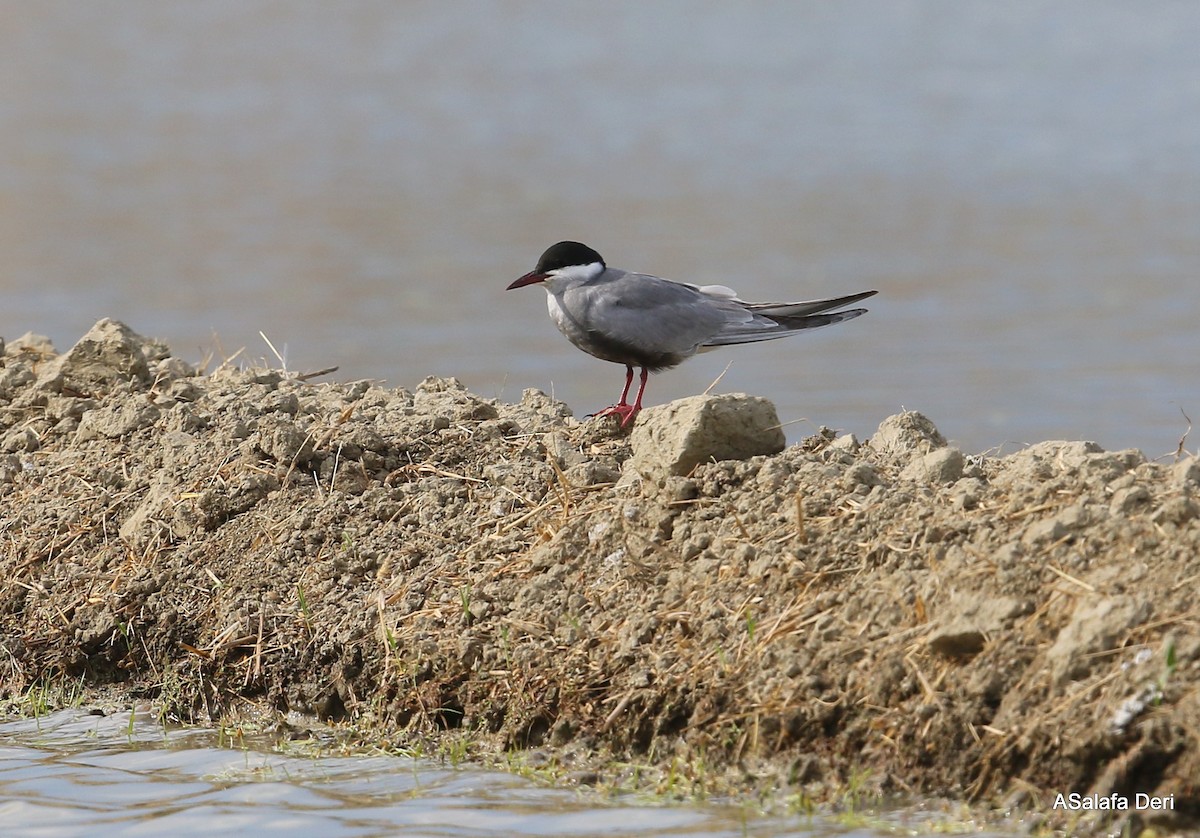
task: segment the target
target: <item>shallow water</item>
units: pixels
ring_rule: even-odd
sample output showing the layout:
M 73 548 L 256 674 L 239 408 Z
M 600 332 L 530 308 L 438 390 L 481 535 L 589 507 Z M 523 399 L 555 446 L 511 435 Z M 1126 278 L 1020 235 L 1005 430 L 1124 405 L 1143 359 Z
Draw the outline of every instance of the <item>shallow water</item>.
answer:
M 765 817 L 743 807 L 724 805 L 640 805 L 628 800 L 602 798 L 597 792 L 549 788 L 504 772 L 448 768 L 437 763 L 392 756 L 290 756 L 276 751 L 223 747 L 212 730 L 166 729 L 123 713 L 101 716 L 68 709 L 41 718 L 0 724 L 0 821 L 7 836 L 270 834 L 329 836 L 568 836 L 694 836 L 705 838 L 728 836 L 850 836 L 861 838 L 892 833 L 835 826 L 809 817 Z M 949 822 L 936 814 L 888 816 L 894 826 Z
M 1092 439 L 1109 449 L 1138 446 L 1154 457 L 1173 450 L 1200 408 L 1200 84 L 1200 6 L 1171 0 L 974 3 L 928 0 L 732 4 L 715 2 L 494 4 L 463 10 L 440 3 L 361 1 L 348 7 L 225 0 L 194 4 L 114 2 L 9 4 L 0 34 L 0 241 L 0 336 L 40 331 L 64 350 L 103 315 L 169 341 L 180 357 L 275 359 L 259 329 L 298 371 L 340 365 L 339 378 L 375 377 L 410 388 L 427 374 L 456 375 L 479 394 L 515 399 L 526 386 L 551 391 L 583 415 L 613 401 L 623 371 L 574 351 L 551 326 L 540 291 L 503 292 L 557 238 L 582 238 L 617 265 L 693 282 L 731 284 L 748 299 L 807 298 L 878 288 L 866 318 L 787 341 L 710 353 L 651 380 L 649 404 L 700 392 L 732 364 L 718 388 L 772 398 L 793 440 L 823 424 L 865 435 L 901 407 L 925 411 L 946 435 L 973 451 L 1057 438 Z

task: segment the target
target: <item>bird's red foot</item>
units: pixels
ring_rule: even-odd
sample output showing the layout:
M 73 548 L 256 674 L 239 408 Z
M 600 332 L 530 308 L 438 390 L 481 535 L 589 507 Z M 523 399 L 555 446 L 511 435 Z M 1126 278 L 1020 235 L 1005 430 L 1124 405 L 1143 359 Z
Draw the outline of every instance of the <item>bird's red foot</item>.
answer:
M 626 400 L 633 380 L 633 369 L 632 365 L 627 365 L 625 384 L 618 403 L 593 414 L 597 418 L 612 415 L 619 417 L 619 425 L 621 429 L 627 428 L 632 422 L 637 413 L 641 410 L 643 393 L 645 389 L 648 376 L 648 369 L 644 366 L 641 372 L 639 388 L 633 404 L 628 404 Z
M 606 408 L 593 414 L 593 418 L 600 418 L 606 416 L 613 415 L 619 417 L 619 426 L 623 429 L 629 426 L 640 409 L 638 405 L 630 405 L 626 403 L 620 403 Z

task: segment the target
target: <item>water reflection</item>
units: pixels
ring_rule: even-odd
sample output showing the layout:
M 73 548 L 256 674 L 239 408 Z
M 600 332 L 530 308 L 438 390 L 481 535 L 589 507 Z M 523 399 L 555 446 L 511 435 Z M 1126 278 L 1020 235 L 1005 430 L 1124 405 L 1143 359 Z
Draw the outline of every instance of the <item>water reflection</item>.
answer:
M 336 836 L 405 835 L 450 836 L 720 836 L 871 836 L 888 833 L 841 828 L 807 818 L 763 817 L 743 807 L 714 805 L 642 806 L 602 799 L 596 792 L 549 788 L 510 774 L 478 770 L 453 770 L 435 763 L 390 756 L 293 756 L 272 751 L 222 747 L 211 730 L 166 730 L 143 718 L 131 720 L 129 712 L 100 716 L 68 709 L 39 719 L 0 723 L 0 820 L 7 836 L 125 835 L 271 834 Z

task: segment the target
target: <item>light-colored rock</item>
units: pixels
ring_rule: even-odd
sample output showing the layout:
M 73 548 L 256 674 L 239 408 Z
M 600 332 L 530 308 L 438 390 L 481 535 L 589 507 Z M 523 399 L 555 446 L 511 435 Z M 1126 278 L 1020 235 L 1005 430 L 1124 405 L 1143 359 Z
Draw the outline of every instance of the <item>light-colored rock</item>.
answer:
M 44 358 L 49 358 L 55 355 L 56 351 L 49 337 L 31 332 L 26 333 L 8 343 L 4 353 L 11 357 L 17 357 L 23 354 Z
M 963 593 L 954 598 L 945 610 L 939 626 L 929 638 L 928 644 L 932 652 L 948 658 L 961 658 L 970 657 L 982 650 L 989 637 L 1004 628 L 1009 621 L 1028 610 L 1027 604 L 1013 597 L 981 595 L 976 593 Z
M 646 475 L 686 475 L 699 463 L 713 460 L 734 460 L 777 453 L 785 448 L 785 439 L 774 405 L 768 399 L 740 394 L 694 396 L 644 410 L 638 417 L 630 439 L 633 451 L 631 462 L 633 470 Z
M 135 380 L 147 385 L 151 380 L 145 350 L 160 347 L 157 343 L 138 334 L 123 323 L 107 318 L 98 322 L 68 351 L 54 359 L 39 371 L 36 389 L 55 393 L 66 392 L 78 395 L 90 395 L 97 391 L 104 392 L 111 390 L 115 382 Z
M 1129 595 L 1115 596 L 1097 596 L 1080 600 L 1070 621 L 1058 634 L 1054 643 L 1046 653 L 1054 681 L 1058 685 L 1085 675 L 1091 664 L 1090 659 L 1097 653 L 1112 650 L 1119 638 L 1140 622 L 1144 622 L 1151 614 L 1148 603 L 1139 603 Z
M 1080 501 L 1067 507 L 1050 516 L 1033 522 L 1026 529 L 1021 538 L 1022 543 L 1028 546 L 1055 542 L 1069 535 L 1077 533 L 1090 524 L 1094 520 L 1085 502 Z
M 959 449 L 951 447 L 943 447 L 909 463 L 901 473 L 901 479 L 927 484 L 950 484 L 962 477 L 964 465 L 964 457 Z
M 861 448 L 861 444 L 854 434 L 851 433 L 838 437 L 830 443 L 829 447 L 836 450 L 852 454 L 856 454 Z
M 1033 445 L 1004 458 L 1004 468 L 997 476 L 998 481 L 1007 485 L 1042 480 L 1065 474 L 1078 475 L 1088 481 L 1110 482 L 1146 461 L 1143 454 L 1137 448 L 1108 453 L 1094 442 L 1078 441 L 1048 441 Z
M 499 415 L 493 402 L 470 393 L 457 378 L 439 378 L 430 376 L 423 380 L 418 386 L 415 393 L 414 404 L 419 411 L 444 416 L 451 422 L 469 420 L 494 419 Z
M 1148 489 L 1142 485 L 1132 485 L 1121 489 L 1114 493 L 1109 510 L 1111 515 L 1130 515 L 1147 507 L 1151 501 L 1151 495 Z
M 974 509 L 988 490 L 984 481 L 974 477 L 966 477 L 957 481 L 951 490 L 951 501 L 955 508 L 966 511 Z
M 1191 456 L 1179 460 L 1172 467 L 1172 482 L 1180 489 L 1193 488 L 1200 488 L 1200 457 Z
M 106 404 L 101 408 L 90 410 L 82 414 L 76 434 L 75 441 L 80 442 L 103 437 L 113 439 L 127 436 L 140 429 L 152 426 L 159 418 L 161 411 L 157 406 L 146 400 L 144 396 L 132 398 L 124 402 L 115 404 Z
M 945 439 L 930 420 L 920 413 L 913 411 L 907 411 L 887 418 L 880 424 L 876 432 L 867 443 L 869 447 L 882 456 L 902 462 L 907 462 L 917 456 L 922 456 L 947 445 Z

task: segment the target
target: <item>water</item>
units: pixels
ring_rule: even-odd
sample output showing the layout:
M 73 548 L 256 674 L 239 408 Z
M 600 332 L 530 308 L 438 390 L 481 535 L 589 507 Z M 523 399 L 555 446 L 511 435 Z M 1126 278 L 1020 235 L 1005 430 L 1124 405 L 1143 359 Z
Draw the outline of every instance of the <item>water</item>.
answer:
M 748 299 L 805 298 L 879 288 L 866 319 L 784 342 L 711 353 L 651 381 L 650 404 L 701 391 L 731 365 L 718 389 L 763 394 L 776 402 L 794 440 L 822 423 L 864 435 L 901 407 L 921 410 L 970 451 L 1055 438 L 1092 438 L 1109 449 L 1140 445 L 1153 457 L 1172 451 L 1199 410 L 1200 281 L 1200 7 L 1186 2 L 908 2 L 497 4 L 470 7 L 365 0 L 346 6 L 214 0 L 200 5 L 106 0 L 7 4 L 0 34 L 0 253 L 0 335 L 46 332 L 63 350 L 103 315 L 168 340 L 182 357 L 273 358 L 260 329 L 298 371 L 340 365 L 339 378 L 375 377 L 409 388 L 427 374 L 456 375 L 480 394 L 515 399 L 526 386 L 555 392 L 581 415 L 613 401 L 623 370 L 577 353 L 552 329 L 539 289 L 503 292 L 556 239 L 581 238 L 618 265 L 690 281 L 730 283 Z
M 436 763 L 391 756 L 291 756 L 268 750 L 221 747 L 214 732 L 190 729 L 167 730 L 123 712 L 104 717 L 67 709 L 37 720 L 0 723 L 0 818 L 5 836 L 137 836 L 231 834 L 347 837 L 352 836 L 558 836 L 580 838 L 591 836 L 763 836 L 809 838 L 835 835 L 862 838 L 895 833 L 835 826 L 806 816 L 769 817 L 732 805 L 639 805 L 627 800 L 609 800 L 594 792 L 549 788 L 513 775 L 476 769 L 454 770 Z M 891 816 L 892 827 L 956 823 L 944 814 Z

